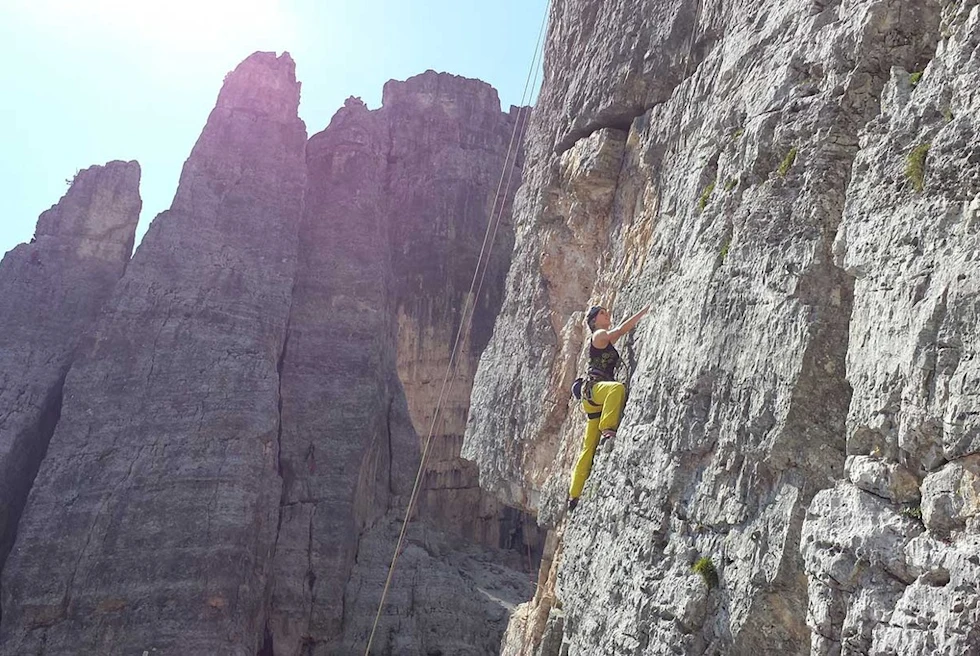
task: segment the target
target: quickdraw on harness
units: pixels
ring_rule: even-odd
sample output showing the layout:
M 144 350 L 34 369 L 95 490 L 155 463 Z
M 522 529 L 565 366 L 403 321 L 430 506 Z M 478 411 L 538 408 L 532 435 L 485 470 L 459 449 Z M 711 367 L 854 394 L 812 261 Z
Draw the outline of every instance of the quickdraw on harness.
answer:
M 571 388 L 572 396 L 581 401 L 585 401 L 594 406 L 601 408 L 601 404 L 595 401 L 593 397 L 593 388 L 595 383 L 604 380 L 590 373 L 585 376 L 577 378 L 573 381 Z M 601 410 L 593 412 L 586 412 L 587 419 L 598 419 L 601 415 Z

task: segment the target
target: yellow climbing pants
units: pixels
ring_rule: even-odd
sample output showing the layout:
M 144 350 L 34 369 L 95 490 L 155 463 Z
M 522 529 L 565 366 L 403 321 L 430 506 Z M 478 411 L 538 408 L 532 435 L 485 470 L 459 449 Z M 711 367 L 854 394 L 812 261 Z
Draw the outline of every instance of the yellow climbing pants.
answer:
M 581 494 L 592 467 L 594 457 L 602 430 L 610 429 L 615 430 L 619 425 L 625 400 L 626 386 L 619 382 L 595 382 L 592 388 L 592 398 L 598 405 L 582 399 L 583 408 L 587 414 L 602 413 L 598 418 L 588 420 L 581 452 L 573 471 L 569 493 L 570 498 L 578 498 Z

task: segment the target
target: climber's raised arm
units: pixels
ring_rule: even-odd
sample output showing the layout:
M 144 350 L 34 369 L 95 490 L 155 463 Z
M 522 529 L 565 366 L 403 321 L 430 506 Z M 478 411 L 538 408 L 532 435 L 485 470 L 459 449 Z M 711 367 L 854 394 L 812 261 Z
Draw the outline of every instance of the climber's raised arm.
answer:
M 592 342 L 595 347 L 600 348 L 604 348 L 610 343 L 615 344 L 618 339 L 623 335 L 633 330 L 639 321 L 649 311 L 649 306 L 642 309 L 618 326 L 614 328 L 608 328 L 608 311 L 603 308 L 598 311 L 596 318 L 602 314 L 606 320 L 607 328 L 600 328 L 600 322 L 596 322 L 597 328 L 592 336 Z

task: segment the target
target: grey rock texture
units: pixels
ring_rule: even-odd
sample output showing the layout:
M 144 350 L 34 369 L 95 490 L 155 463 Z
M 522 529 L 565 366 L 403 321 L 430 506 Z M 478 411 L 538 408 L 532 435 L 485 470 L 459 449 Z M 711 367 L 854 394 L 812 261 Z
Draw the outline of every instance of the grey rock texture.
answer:
M 102 166 L 93 166 L 78 172 L 62 200 L 40 216 L 33 241 L 10 250 L 0 263 L 0 570 L 12 544 L 18 519 L 60 413 L 63 381 L 83 336 L 91 327 L 129 261 L 141 205 L 139 190 L 140 169 L 138 163 L 114 161 Z
M 844 462 L 849 481 L 859 488 L 876 495 L 898 503 L 910 503 L 916 501 L 920 498 L 919 479 L 902 465 L 871 456 L 852 455 Z
M 876 625 L 887 621 L 903 588 L 917 578 L 905 561 L 904 552 L 911 540 L 922 532 L 922 527 L 914 518 L 904 516 L 883 499 L 846 483 L 836 488 L 818 494 L 809 508 L 803 536 L 806 565 L 810 578 L 809 602 L 810 606 L 809 622 L 813 630 L 812 653 L 841 653 L 842 648 L 849 653 L 870 653 L 872 633 Z
M 977 358 L 980 232 L 980 138 L 978 132 L 980 57 L 980 7 L 974 1 L 944 3 L 936 53 L 927 66 L 892 68 L 882 99 L 881 114 L 866 127 L 854 166 L 843 219 L 834 244 L 835 260 L 856 277 L 847 366 L 853 396 L 847 419 L 848 470 L 860 493 L 845 483 L 821 494 L 810 509 L 805 530 L 811 541 L 805 542 L 814 654 L 980 654 L 980 570 L 977 565 L 980 432 L 980 365 Z M 898 496 L 860 484 L 850 463 L 872 458 L 919 484 L 907 495 Z M 827 523 L 825 511 L 854 502 L 866 507 L 843 535 Z M 920 191 L 911 163 L 922 152 Z M 889 477 L 883 473 L 876 478 L 887 487 Z M 886 536 L 878 530 L 886 524 L 892 527 Z M 918 81 L 908 73 L 922 72 Z
M 972 227 L 979 202 L 976 125 L 977 2 L 799 2 L 715 4 L 692 2 L 571 0 L 552 4 L 542 93 L 529 130 L 524 182 L 515 202 L 515 252 L 500 316 L 476 375 L 463 455 L 478 462 L 483 486 L 536 512 L 553 533 L 535 598 L 516 613 L 503 653 L 864 654 L 974 653 L 978 580 L 963 556 L 974 542 L 974 465 L 968 461 L 933 479 L 934 473 L 975 451 L 977 244 Z M 653 308 L 632 336 L 620 341 L 630 395 L 613 452 L 599 455 L 578 510 L 562 514 L 568 479 L 585 424 L 566 392 L 584 359 L 583 309 L 598 300 L 621 319 L 648 303 Z M 914 147 L 930 142 L 921 193 L 905 172 Z M 712 560 L 718 584 L 691 571 L 700 556 Z M 926 69 L 913 89 L 906 72 Z
M 284 343 L 296 257 L 296 243 L 306 177 L 304 125 L 297 116 L 299 88 L 289 56 L 257 52 L 227 77 L 215 107 L 183 170 L 172 208 L 155 219 L 98 321 L 90 343 L 76 359 L 66 380 L 61 416 L 30 495 L 4 572 L 0 653 L 7 654 L 255 654 L 261 643 L 267 585 L 277 525 L 281 484 L 276 465 L 280 422 L 278 368 Z
M 372 653 L 423 656 L 437 653 L 460 656 L 494 656 L 500 653 L 500 641 L 514 608 L 532 593 L 533 587 L 524 572 L 520 554 L 479 546 L 428 526 L 428 521 L 411 524 L 392 583 L 389 600 L 379 620 Z M 392 551 L 401 523 L 401 517 L 391 514 L 368 531 L 361 540 L 357 563 L 345 591 L 344 602 L 347 614 L 342 645 L 334 654 L 362 653 L 377 612 L 377 592 L 384 584 Z

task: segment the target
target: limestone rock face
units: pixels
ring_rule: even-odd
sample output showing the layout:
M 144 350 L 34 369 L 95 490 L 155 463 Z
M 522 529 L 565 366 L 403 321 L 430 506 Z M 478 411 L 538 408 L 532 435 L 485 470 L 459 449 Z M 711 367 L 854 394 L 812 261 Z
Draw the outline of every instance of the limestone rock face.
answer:
M 514 551 L 501 551 L 466 542 L 457 536 L 433 529 L 423 520 L 410 525 L 408 534 L 374 638 L 372 653 L 426 656 L 433 653 L 495 656 L 500 653 L 501 638 L 515 606 L 534 591 L 524 571 L 521 555 Z M 373 625 L 392 552 L 401 524 L 401 517 L 393 513 L 364 533 L 360 543 L 357 562 L 345 591 L 344 602 L 346 610 L 343 643 L 332 654 L 362 653 Z
M 515 252 L 500 316 L 476 375 L 463 455 L 478 462 L 483 486 L 534 511 L 552 531 L 535 598 L 516 614 L 503 647 L 506 654 L 584 653 L 691 654 L 971 653 L 979 582 L 971 565 L 952 571 L 975 536 L 974 464 L 953 462 L 975 452 L 976 240 L 971 228 L 979 202 L 976 123 L 977 2 L 735 3 L 573 0 L 552 5 L 541 96 L 529 129 L 524 183 L 515 200 Z M 648 303 L 652 309 L 633 334 L 619 341 L 630 398 L 613 450 L 598 455 L 582 501 L 572 515 L 563 512 L 569 477 L 585 422 L 568 397 L 568 385 L 584 364 L 583 310 L 596 301 L 608 305 L 620 321 Z M 716 576 L 691 571 L 698 558 L 708 558 Z M 926 70 L 913 89 L 907 72 Z
M 833 246 L 836 261 L 855 277 L 854 304 L 846 373 L 853 389 L 846 430 L 849 459 L 872 458 L 904 471 L 919 484 L 915 492 L 901 499 L 858 484 L 862 493 L 845 484 L 820 494 L 824 507 L 833 507 L 854 496 L 883 495 L 891 504 L 874 497 L 848 530 L 853 540 L 838 536 L 811 507 L 806 529 L 813 542 L 805 542 L 814 654 L 980 654 L 980 571 L 976 551 L 980 533 L 980 420 L 980 361 L 977 357 L 980 302 L 980 147 L 977 84 L 980 67 L 980 9 L 975 2 L 944 3 L 935 57 L 925 65 L 892 68 L 882 97 L 881 112 L 865 129 L 847 193 L 844 216 Z M 877 562 L 879 550 L 864 549 L 883 522 L 912 524 L 891 537 L 887 564 Z M 849 561 L 855 575 L 837 579 L 841 561 Z
M 11 546 L 18 519 L 60 413 L 63 381 L 78 347 L 123 272 L 131 254 L 141 203 L 139 192 L 140 167 L 136 162 L 113 161 L 103 166 L 94 166 L 78 172 L 63 199 L 40 216 L 33 241 L 10 250 L 0 263 L 0 570 Z
M 299 88 L 290 56 L 256 52 L 227 77 L 216 106 L 185 165 L 172 207 L 156 218 L 66 378 L 61 415 L 18 527 L 16 542 L 4 568 L 0 651 L 4 654 L 255 654 L 260 646 L 281 489 L 277 460 L 280 426 L 279 375 L 296 260 L 296 244 L 306 178 L 304 125 L 297 115 Z
M 32 301 L 63 321 L 44 330 L 13 332 L 8 356 L 25 371 L 4 370 L 3 399 L 12 403 L 12 457 L 35 461 L 11 490 L 23 499 L 51 437 L 4 570 L 0 653 L 320 655 L 357 652 L 366 646 L 420 460 L 420 440 L 412 422 L 430 419 L 455 335 L 469 296 L 502 168 L 514 187 L 521 176 L 516 110 L 502 114 L 495 90 L 483 82 L 430 72 L 386 87 L 384 106 L 375 112 L 351 98 L 324 131 L 309 140 L 298 116 L 299 88 L 289 54 L 255 53 L 227 77 L 210 118 L 183 171 L 173 206 L 156 220 L 74 360 L 75 344 L 126 265 L 139 206 L 133 166 L 111 164 L 99 182 L 86 170 L 66 198 L 40 221 L 38 244 L 10 263 L 39 267 L 58 249 L 81 253 L 64 259 L 86 277 L 76 297 L 49 294 L 68 275 L 40 276 Z M 435 456 L 381 620 L 373 654 L 496 653 L 512 608 L 533 591 L 529 577 L 538 533 L 526 516 L 479 490 L 476 470 L 459 453 L 475 362 L 490 335 L 512 246 L 509 191 L 503 190 L 476 312 L 457 354 L 462 365 L 436 431 Z

